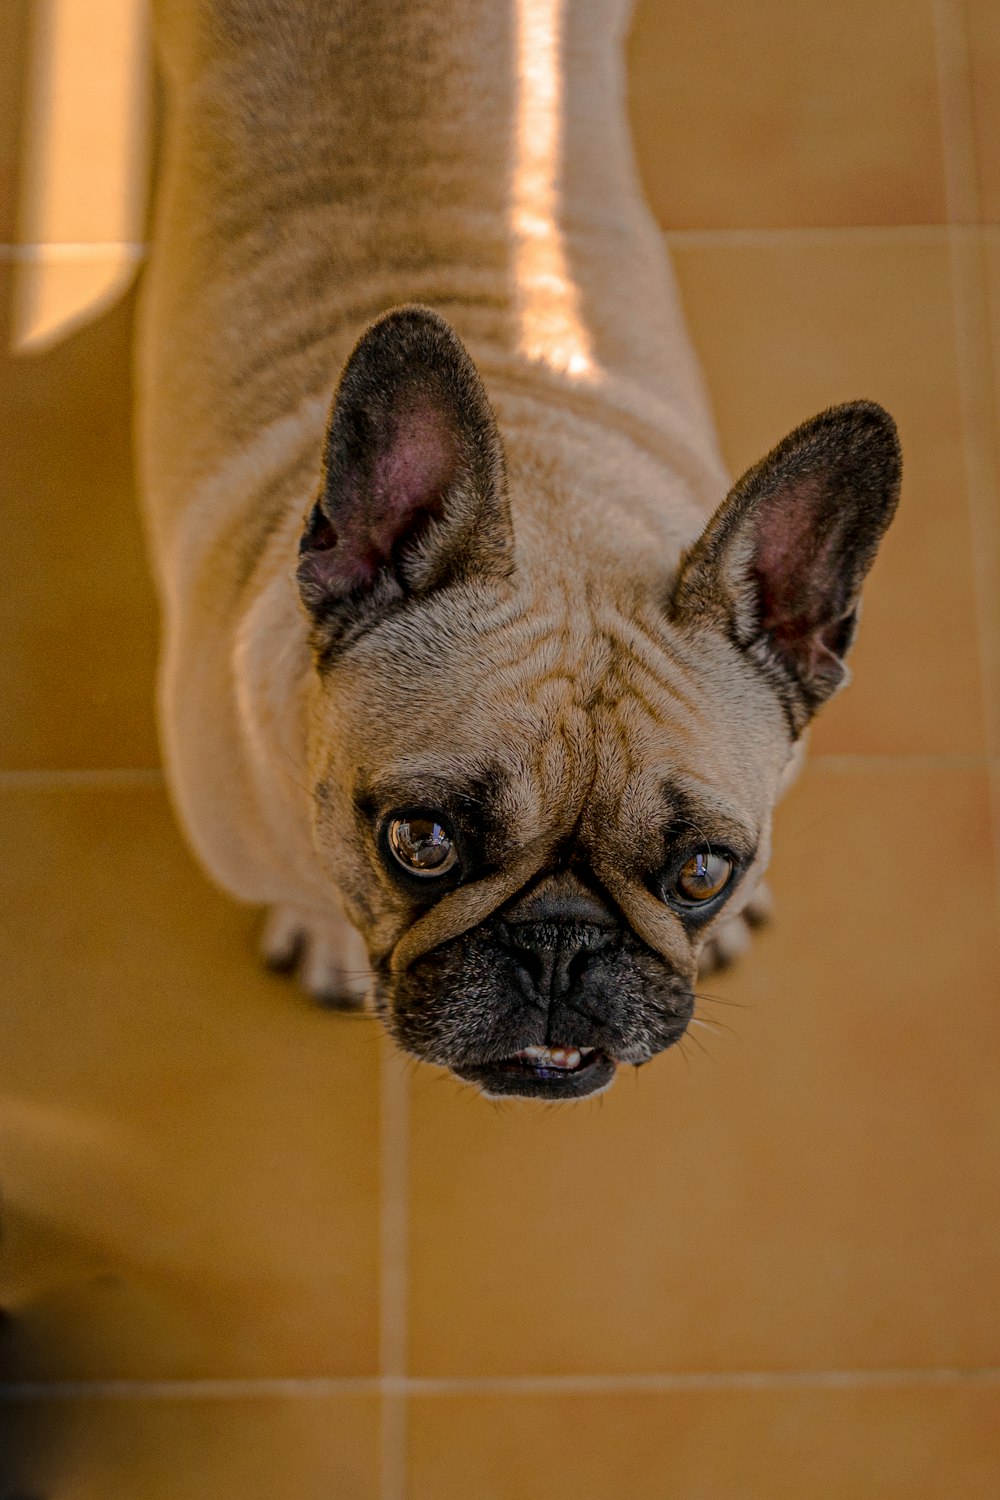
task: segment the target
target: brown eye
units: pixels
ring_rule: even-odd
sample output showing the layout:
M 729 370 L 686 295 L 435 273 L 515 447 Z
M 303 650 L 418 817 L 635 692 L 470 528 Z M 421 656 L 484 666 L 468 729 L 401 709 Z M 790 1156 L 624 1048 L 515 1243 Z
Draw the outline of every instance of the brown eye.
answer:
M 459 858 L 448 829 L 432 815 L 413 815 L 390 820 L 387 829 L 387 841 L 393 857 L 407 872 L 423 877 L 439 876 L 453 869 Z
M 684 904 L 695 905 L 710 901 L 724 889 L 730 879 L 734 868 L 730 859 L 707 850 L 698 852 L 684 864 L 675 882 L 674 894 Z

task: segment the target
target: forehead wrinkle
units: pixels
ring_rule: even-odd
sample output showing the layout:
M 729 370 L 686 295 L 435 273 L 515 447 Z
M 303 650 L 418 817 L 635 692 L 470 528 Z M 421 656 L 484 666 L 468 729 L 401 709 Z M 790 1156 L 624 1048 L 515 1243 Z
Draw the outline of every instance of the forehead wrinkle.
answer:
M 699 699 L 699 676 L 696 660 L 684 648 L 683 642 L 662 615 L 651 606 L 625 613 L 613 605 L 600 612 L 600 628 L 612 649 L 622 678 L 642 676 L 647 691 L 656 690 L 690 710 L 695 710 Z
M 755 820 L 751 820 L 746 808 L 715 786 L 689 773 L 678 771 L 670 773 L 662 787 L 667 809 L 673 792 L 675 802 L 681 803 L 681 811 L 686 812 L 693 809 L 696 814 L 703 814 L 708 821 L 722 821 L 731 825 L 732 829 L 739 832 L 749 849 L 756 848 L 761 831 Z

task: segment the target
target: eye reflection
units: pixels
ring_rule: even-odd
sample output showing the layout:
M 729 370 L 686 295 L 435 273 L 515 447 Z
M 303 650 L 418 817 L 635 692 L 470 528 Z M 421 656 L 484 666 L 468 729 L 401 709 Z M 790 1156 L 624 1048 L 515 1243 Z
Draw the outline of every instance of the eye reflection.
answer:
M 458 855 L 447 827 L 432 813 L 393 818 L 388 824 L 387 840 L 390 851 L 398 864 L 408 872 L 421 877 L 433 877 L 442 875 L 453 869 L 458 861 Z
M 720 894 L 730 880 L 734 866 L 729 859 L 708 849 L 698 851 L 684 864 L 674 884 L 674 897 L 684 905 L 697 905 L 706 903 Z

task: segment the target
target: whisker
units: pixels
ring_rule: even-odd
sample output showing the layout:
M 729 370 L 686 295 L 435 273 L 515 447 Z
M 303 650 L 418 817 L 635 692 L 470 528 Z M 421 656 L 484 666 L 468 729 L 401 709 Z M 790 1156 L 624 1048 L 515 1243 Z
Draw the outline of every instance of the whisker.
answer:
M 713 1019 L 703 1018 L 691 1016 L 689 1024 L 700 1026 L 717 1034 L 724 1032 L 734 1036 L 740 1035 L 734 1028 Z
M 690 1032 L 685 1032 L 685 1038 L 690 1038 L 691 1042 L 708 1058 L 713 1062 L 718 1061 L 705 1045 L 701 1041 L 699 1038 Z
M 720 996 L 701 991 L 685 991 L 687 997 L 696 1000 L 703 1000 L 715 1004 L 742 1009 L 747 1009 L 751 1008 L 747 1002 L 738 1001 L 727 996 Z

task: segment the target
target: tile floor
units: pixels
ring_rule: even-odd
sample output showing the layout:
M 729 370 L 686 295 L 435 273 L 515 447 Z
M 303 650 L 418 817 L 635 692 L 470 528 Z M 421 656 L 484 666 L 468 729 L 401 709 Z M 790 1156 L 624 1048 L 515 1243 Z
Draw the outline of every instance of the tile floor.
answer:
M 0 823 L 5 1003 L 1 1167 L 6 1211 L 0 1360 L 6 1384 L 4 1500 L 607 1500 L 961 1500 L 1000 1493 L 1000 1034 L 997 863 L 1000 840 L 1000 406 L 1000 12 L 987 0 L 760 0 L 640 1 L 628 52 L 640 166 L 676 264 L 730 465 L 739 470 L 812 409 L 860 394 L 882 400 L 900 419 L 907 464 L 903 509 L 870 581 L 853 686 L 818 722 L 810 767 L 780 814 L 774 877 L 780 918 L 738 970 L 713 984 L 707 1031 L 595 1102 L 565 1112 L 489 1105 L 431 1070 L 404 1067 L 369 1023 L 319 1014 L 254 965 L 252 915 L 231 907 L 194 868 L 171 821 L 159 773 L 151 701 L 156 625 L 128 463 L 130 296 L 46 352 L 6 360 L 0 372 L 7 563 L 0 599 Z M 23 137 L 25 56 L 34 0 L 11 0 L 0 64 L 0 334 L 6 349 L 18 234 L 14 200 Z

